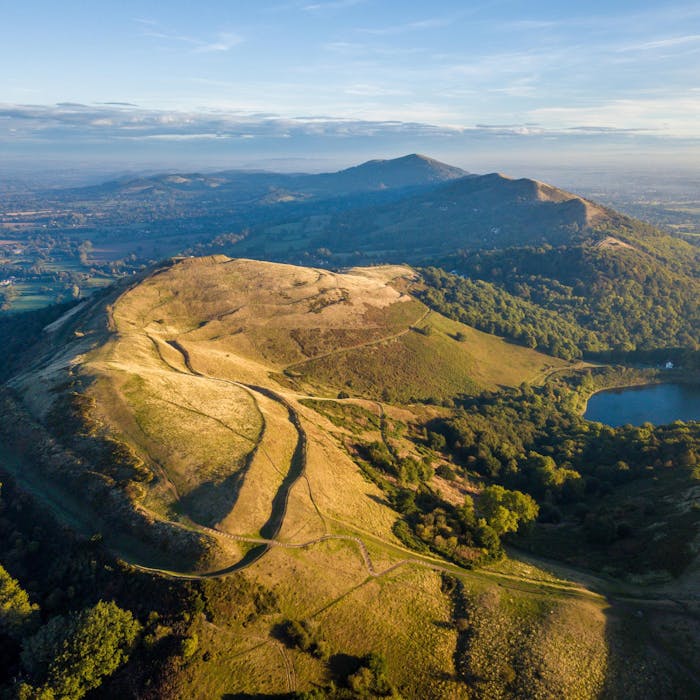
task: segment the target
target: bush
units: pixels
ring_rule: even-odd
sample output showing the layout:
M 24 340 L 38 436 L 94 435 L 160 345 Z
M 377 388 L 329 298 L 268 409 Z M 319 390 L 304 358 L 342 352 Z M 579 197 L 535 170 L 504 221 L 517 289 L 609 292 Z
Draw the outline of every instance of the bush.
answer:
M 305 620 L 286 620 L 279 626 L 279 633 L 287 645 L 298 648 L 302 651 L 307 652 L 319 659 L 326 661 L 330 657 L 331 651 L 329 643 Z
M 199 647 L 199 643 L 198 638 L 196 634 L 191 635 L 182 639 L 180 649 L 181 654 L 184 659 L 188 659 L 192 657 L 197 651 Z
M 441 477 L 447 480 L 454 480 L 456 477 L 456 473 L 452 467 L 446 464 L 441 464 L 436 470 L 436 474 Z
M 362 659 L 362 664 L 358 670 L 347 678 L 348 685 L 353 692 L 362 697 L 378 696 L 383 697 L 395 694 L 394 688 L 387 677 L 387 667 L 385 658 L 381 654 L 371 653 Z

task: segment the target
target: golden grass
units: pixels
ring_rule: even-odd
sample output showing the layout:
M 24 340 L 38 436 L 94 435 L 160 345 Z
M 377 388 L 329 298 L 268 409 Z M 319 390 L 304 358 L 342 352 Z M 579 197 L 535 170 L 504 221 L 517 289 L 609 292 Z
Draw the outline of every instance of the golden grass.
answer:
M 440 590 L 440 576 L 432 571 L 411 569 L 393 573 L 379 579 L 373 579 L 356 588 L 314 617 L 325 631 L 332 646 L 342 649 L 348 654 L 362 656 L 372 651 L 383 654 L 387 658 L 390 679 L 409 697 L 433 698 L 456 697 L 468 697 L 466 688 L 449 679 L 457 633 L 451 623 L 450 603 Z
M 297 439 L 296 433 L 287 418 L 287 411 L 278 403 L 257 393 L 255 399 L 259 409 L 265 417 L 265 428 L 246 474 L 233 509 L 221 521 L 218 526 L 225 531 L 241 535 L 260 535 L 260 529 L 270 516 L 271 510 L 271 494 L 275 493 L 280 486 L 287 472 Z
M 444 398 L 481 387 L 518 383 L 562 363 L 443 318 L 400 290 L 415 274 L 403 266 L 360 268 L 343 273 L 214 256 L 202 259 L 187 259 L 149 275 L 116 298 L 106 319 L 98 305 L 93 316 L 78 313 L 54 333 L 68 335 L 73 319 L 81 331 L 21 387 L 40 415 L 50 403 L 51 387 L 63 381 L 69 365 L 87 380 L 98 407 L 99 417 L 110 430 L 135 446 L 155 475 L 141 503 L 160 517 L 183 518 L 210 525 L 218 522 L 232 534 L 255 535 L 269 516 L 274 495 L 286 473 L 298 436 L 283 404 L 234 383 L 265 387 L 280 392 L 299 414 L 308 437 L 306 473 L 290 492 L 281 536 L 291 542 L 320 535 L 346 521 L 395 543 L 391 528 L 396 517 L 377 487 L 365 479 L 333 434 L 340 430 L 298 402 L 298 394 L 274 381 L 284 369 L 331 397 L 343 388 L 372 399 L 388 395 L 395 400 Z M 387 413 L 409 421 L 411 412 L 387 405 Z M 427 336 L 410 329 L 429 324 L 433 332 Z M 379 408 L 370 401 L 364 406 L 376 414 Z M 462 343 L 453 339 L 458 331 L 466 338 Z M 250 460 L 249 456 L 260 439 L 260 448 Z
M 373 532 L 383 537 L 388 541 L 397 542 L 390 530 L 398 515 L 385 503 L 385 497 L 379 488 L 364 477 L 357 466 L 333 438 L 326 432 L 307 420 L 305 424 L 309 439 L 306 475 L 315 501 L 322 513 L 334 519 L 348 522 L 359 528 Z M 300 406 L 300 415 L 307 416 L 312 410 Z
M 566 366 L 564 362 L 449 320 L 432 311 L 419 324 L 419 328 L 429 327 L 431 331 L 428 335 L 412 330 L 384 341 L 345 350 L 340 349 L 334 353 L 293 366 L 293 375 L 327 393 L 340 389 L 360 395 L 400 402 L 430 399 L 442 400 L 463 393 L 473 393 L 481 389 L 493 389 L 499 386 L 516 386 L 525 381 L 530 381 L 545 370 Z M 458 332 L 465 338 L 460 341 L 454 340 Z

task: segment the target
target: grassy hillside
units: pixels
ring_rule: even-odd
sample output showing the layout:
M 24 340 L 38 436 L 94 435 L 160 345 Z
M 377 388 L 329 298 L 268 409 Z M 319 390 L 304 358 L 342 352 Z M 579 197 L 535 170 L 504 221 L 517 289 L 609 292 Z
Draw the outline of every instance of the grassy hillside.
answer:
M 557 366 L 557 361 L 445 319 L 397 289 L 415 274 L 402 267 L 358 269 L 342 275 L 324 271 L 219 257 L 184 261 L 149 276 L 105 307 L 104 301 L 85 309 L 53 328 L 45 342 L 46 359 L 13 380 L 37 417 L 52 421 L 66 408 L 87 424 L 86 435 L 124 444 L 152 478 L 126 481 L 135 502 L 158 518 L 188 526 L 230 524 L 238 534 L 259 535 L 269 514 L 271 496 L 280 488 L 298 439 L 299 427 L 291 424 L 289 411 L 297 411 L 296 396 L 320 391 L 333 396 L 343 390 L 371 398 L 388 398 L 402 402 L 432 399 L 436 401 L 500 384 L 517 385 Z M 69 377 L 71 393 L 64 390 Z
M 46 516 L 69 525 L 119 566 L 92 569 L 83 579 L 114 576 L 110 587 L 144 624 L 144 643 L 136 653 L 130 681 L 158 698 L 280 695 L 315 690 L 329 698 L 399 694 L 408 698 L 623 697 L 628 676 L 611 669 L 645 664 L 641 677 L 657 696 L 692 697 L 696 687 L 685 650 L 678 658 L 634 646 L 621 593 L 649 601 L 641 589 L 546 572 L 538 565 L 494 560 L 501 532 L 480 498 L 499 476 L 516 483 L 526 446 L 544 450 L 551 415 L 542 413 L 542 396 L 561 407 L 569 398 L 554 393 L 545 379 L 569 367 L 566 363 L 443 317 L 405 291 L 418 281 L 414 270 L 400 266 L 356 268 L 345 273 L 220 257 L 181 260 L 152 271 L 55 321 L 45 330 L 0 398 L 0 468 L 42 505 Z M 188 593 L 179 603 L 152 602 L 164 617 L 155 619 L 123 582 L 152 576 Z M 15 534 L 1 539 L 12 554 L 19 582 L 35 566 L 43 603 L 50 606 L 50 573 L 32 562 L 35 550 Z M 516 408 L 501 405 L 504 395 L 533 402 L 533 425 L 522 433 Z M 105 684 L 106 697 L 124 697 L 125 677 Z M 23 532 L 23 514 L 8 510 L 20 525 L 2 519 L 0 530 Z M 583 429 L 570 435 L 572 444 L 586 440 Z M 519 494 L 533 518 L 537 505 Z M 494 408 L 482 416 L 470 403 Z M 653 611 L 662 621 L 668 613 L 661 605 Z M 66 571 L 61 585 L 75 587 Z

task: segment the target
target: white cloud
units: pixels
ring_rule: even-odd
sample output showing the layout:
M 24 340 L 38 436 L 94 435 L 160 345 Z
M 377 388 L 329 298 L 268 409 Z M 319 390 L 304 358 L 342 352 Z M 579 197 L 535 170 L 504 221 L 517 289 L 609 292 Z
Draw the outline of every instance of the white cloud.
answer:
M 662 96 L 636 99 L 623 99 L 608 101 L 601 104 L 577 107 L 550 107 L 534 109 L 529 114 L 534 120 L 545 122 L 553 128 L 566 129 L 586 124 L 590 128 L 599 128 L 626 129 L 649 132 L 663 132 L 666 137 L 683 137 L 700 138 L 700 121 L 697 116 L 700 112 L 700 96 L 690 95 L 681 97 L 677 96 L 666 97 Z
M 689 35 L 685 35 L 653 40 L 624 46 L 617 49 L 620 52 L 654 50 L 652 49 L 667 48 L 685 45 L 689 43 L 695 43 L 700 42 L 700 34 L 693 34 Z
M 307 3 L 309 4 L 302 5 L 301 9 L 308 12 L 313 12 L 317 11 L 342 9 L 365 3 L 368 0 L 330 0 L 326 2 Z
M 363 84 L 359 83 L 348 86 L 343 90 L 346 94 L 359 96 L 370 97 L 397 96 L 404 96 L 409 94 L 406 90 L 372 84 Z
M 693 93 L 684 100 L 674 100 L 670 106 L 676 117 L 672 124 L 657 116 L 669 109 L 669 103 L 659 99 L 621 101 L 578 109 L 563 107 L 533 110 L 526 120 L 503 123 L 464 124 L 447 112 L 436 111 L 434 105 L 415 103 L 407 106 L 413 120 L 397 120 L 377 109 L 375 118 L 356 119 L 311 115 L 291 117 L 226 110 L 190 111 L 162 111 L 112 105 L 32 105 L 0 104 L 0 145 L 62 148 L 68 150 L 99 145 L 166 143 L 178 144 L 217 142 L 234 144 L 259 143 L 269 151 L 280 147 L 283 141 L 304 149 L 358 140 L 380 144 L 402 142 L 415 149 L 429 143 L 484 145 L 495 140 L 512 140 L 520 145 L 541 143 L 543 139 L 556 138 L 563 142 L 609 143 L 634 138 L 654 138 L 656 143 L 680 142 L 680 136 L 700 144 L 700 132 L 695 115 L 700 112 L 700 95 Z
M 170 30 L 164 29 L 156 22 L 149 20 L 137 19 L 136 22 L 141 25 L 141 36 L 159 39 L 167 42 L 185 44 L 191 47 L 192 52 L 199 53 L 227 52 L 241 43 L 243 39 L 239 34 L 231 32 L 220 32 L 212 39 L 204 39 Z
M 454 18 L 442 17 L 435 17 L 426 19 L 397 24 L 381 28 L 367 28 L 362 30 L 364 33 L 379 36 L 391 35 L 423 30 L 438 28 L 448 26 L 453 23 Z
M 215 41 L 208 43 L 203 43 L 197 46 L 194 50 L 199 53 L 216 52 L 225 52 L 240 44 L 244 40 L 238 34 L 232 33 L 220 33 Z

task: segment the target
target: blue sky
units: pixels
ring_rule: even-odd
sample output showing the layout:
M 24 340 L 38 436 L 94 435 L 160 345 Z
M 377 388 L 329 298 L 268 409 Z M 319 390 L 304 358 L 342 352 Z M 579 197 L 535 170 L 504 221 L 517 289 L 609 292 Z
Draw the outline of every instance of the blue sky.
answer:
M 691 2 L 658 3 L 590 0 L 580 4 L 541 1 L 425 2 L 382 0 L 304 0 L 200 2 L 1 1 L 0 12 L 0 157 L 92 159 L 154 164 L 251 165 L 258 161 L 343 165 L 372 156 L 388 157 L 410 151 L 426 152 L 471 169 L 512 164 L 589 162 L 638 164 L 658 160 L 692 166 L 700 161 L 700 3 Z

